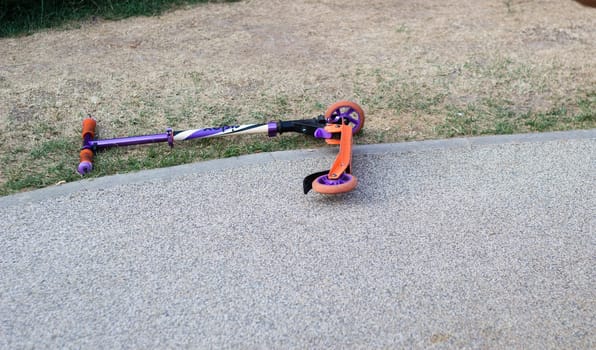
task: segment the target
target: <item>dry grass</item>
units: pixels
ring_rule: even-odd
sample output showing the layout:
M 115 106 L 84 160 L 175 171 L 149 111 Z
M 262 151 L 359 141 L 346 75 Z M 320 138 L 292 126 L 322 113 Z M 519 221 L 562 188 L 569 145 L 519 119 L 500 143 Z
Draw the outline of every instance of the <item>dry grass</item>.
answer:
M 462 135 L 596 127 L 596 9 L 584 8 L 574 2 L 515 0 L 488 3 L 471 0 L 429 1 L 320 1 L 310 0 L 284 1 L 246 0 L 239 3 L 201 5 L 171 12 L 159 17 L 83 23 L 79 29 L 41 32 L 27 37 L 0 40 L 0 187 L 0 194 L 77 179 L 75 171 L 81 119 L 89 112 L 97 118 L 102 138 L 158 132 L 168 126 L 182 129 L 234 122 L 254 122 L 274 119 L 316 116 L 335 100 L 350 99 L 359 102 L 367 113 L 367 125 L 359 143 L 384 142 Z M 167 165 L 217 156 L 310 145 L 298 137 L 288 142 L 250 138 L 224 142 L 222 147 L 211 141 L 182 147 L 179 151 L 186 156 L 177 158 L 168 151 L 150 147 L 101 155 L 105 162 L 97 165 L 98 174 Z M 242 147 L 230 153 L 238 142 Z M 273 141 L 272 147 L 262 145 Z

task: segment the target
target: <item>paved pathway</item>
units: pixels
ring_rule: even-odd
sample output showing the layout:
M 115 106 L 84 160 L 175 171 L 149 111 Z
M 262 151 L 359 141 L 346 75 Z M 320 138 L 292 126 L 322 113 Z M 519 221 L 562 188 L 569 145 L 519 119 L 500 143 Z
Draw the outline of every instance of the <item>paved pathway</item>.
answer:
M 531 348 L 535 349 L 596 348 L 596 130 L 460 139 L 356 147 L 353 169 L 361 182 L 354 192 L 336 197 L 301 193 L 301 177 L 329 166 L 335 154 L 333 149 L 262 154 L 83 181 L 0 199 L 0 348 L 168 348 L 172 347 L 301 348 Z

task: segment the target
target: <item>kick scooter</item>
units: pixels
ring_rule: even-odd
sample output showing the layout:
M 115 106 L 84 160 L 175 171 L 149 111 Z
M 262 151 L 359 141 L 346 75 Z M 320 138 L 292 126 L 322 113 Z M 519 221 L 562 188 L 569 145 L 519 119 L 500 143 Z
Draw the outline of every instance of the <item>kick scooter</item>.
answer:
M 80 153 L 80 162 L 77 170 L 82 175 L 92 172 L 92 162 L 94 154 L 98 151 L 107 148 L 163 142 L 167 142 L 171 148 L 176 141 L 244 134 L 266 134 L 271 137 L 287 132 L 297 132 L 325 140 L 328 145 L 339 145 L 339 152 L 334 162 L 329 170 L 315 173 L 306 177 L 303 182 L 304 194 L 308 193 L 312 189 L 317 192 L 325 194 L 337 194 L 351 191 L 357 186 L 357 178 L 351 174 L 352 148 L 352 136 L 360 131 L 364 124 L 364 113 L 361 107 L 352 101 L 340 101 L 329 106 L 324 114 L 312 119 L 267 122 L 269 123 L 230 126 L 226 125 L 218 127 L 177 131 L 168 128 L 165 133 L 107 139 L 95 139 L 95 133 L 96 121 L 91 116 L 83 120 L 82 136 L 83 144 Z

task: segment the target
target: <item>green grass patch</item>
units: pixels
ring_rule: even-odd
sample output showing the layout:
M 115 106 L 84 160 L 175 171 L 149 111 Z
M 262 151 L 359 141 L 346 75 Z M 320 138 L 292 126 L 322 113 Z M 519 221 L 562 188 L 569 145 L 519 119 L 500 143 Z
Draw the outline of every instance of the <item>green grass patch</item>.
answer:
M 516 111 L 508 101 L 486 101 L 482 104 L 470 104 L 461 109 L 450 105 L 444 122 L 436 126 L 437 134 L 442 137 L 471 136 L 490 134 L 507 134 L 529 132 L 543 132 L 573 129 L 587 129 L 596 127 L 596 94 L 591 93 L 574 101 L 568 101 L 546 111 Z
M 210 2 L 232 2 L 237 0 L 212 1 L 206 0 L 151 0 L 147 1 L 135 0 L 94 0 L 90 1 L 82 0 L 6 0 L 0 2 L 0 37 L 28 34 L 44 28 L 61 27 L 67 25 L 76 25 L 76 21 L 86 20 L 96 17 L 112 20 L 116 20 L 136 16 L 149 16 L 158 15 L 169 9 L 191 4 Z
M 21 148 L 16 148 L 4 155 L 1 160 L 3 164 L 11 164 L 11 167 L 7 167 L 3 172 L 7 180 L 0 185 L 0 195 L 5 195 L 27 189 L 41 188 L 53 185 L 60 182 L 68 182 L 77 180 L 80 176 L 73 170 L 77 166 L 76 162 L 79 148 L 78 142 L 73 139 L 62 139 L 58 138 L 42 142 L 34 146 L 31 150 L 27 151 Z M 14 158 L 18 158 L 19 162 L 14 162 Z
M 358 96 L 361 103 L 369 108 L 378 109 L 389 109 L 397 114 L 406 113 L 410 113 L 429 114 L 435 112 L 443 103 L 448 91 L 442 87 L 429 86 L 423 83 L 419 83 L 410 81 L 406 77 L 394 72 L 375 70 L 371 73 L 367 73 L 359 72 L 358 75 L 365 75 L 372 74 L 376 83 L 372 89 L 366 90 L 358 86 L 354 87 L 356 96 Z

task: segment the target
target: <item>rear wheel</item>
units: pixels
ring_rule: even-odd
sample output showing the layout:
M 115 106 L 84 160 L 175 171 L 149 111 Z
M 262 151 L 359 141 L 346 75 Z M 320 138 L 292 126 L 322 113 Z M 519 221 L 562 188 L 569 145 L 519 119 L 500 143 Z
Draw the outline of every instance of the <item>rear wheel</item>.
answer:
M 356 177 L 350 174 L 344 173 L 337 179 L 329 179 L 328 175 L 324 175 L 320 176 L 313 181 L 312 188 L 317 192 L 324 194 L 336 194 L 348 192 L 352 190 L 356 187 L 357 183 Z

